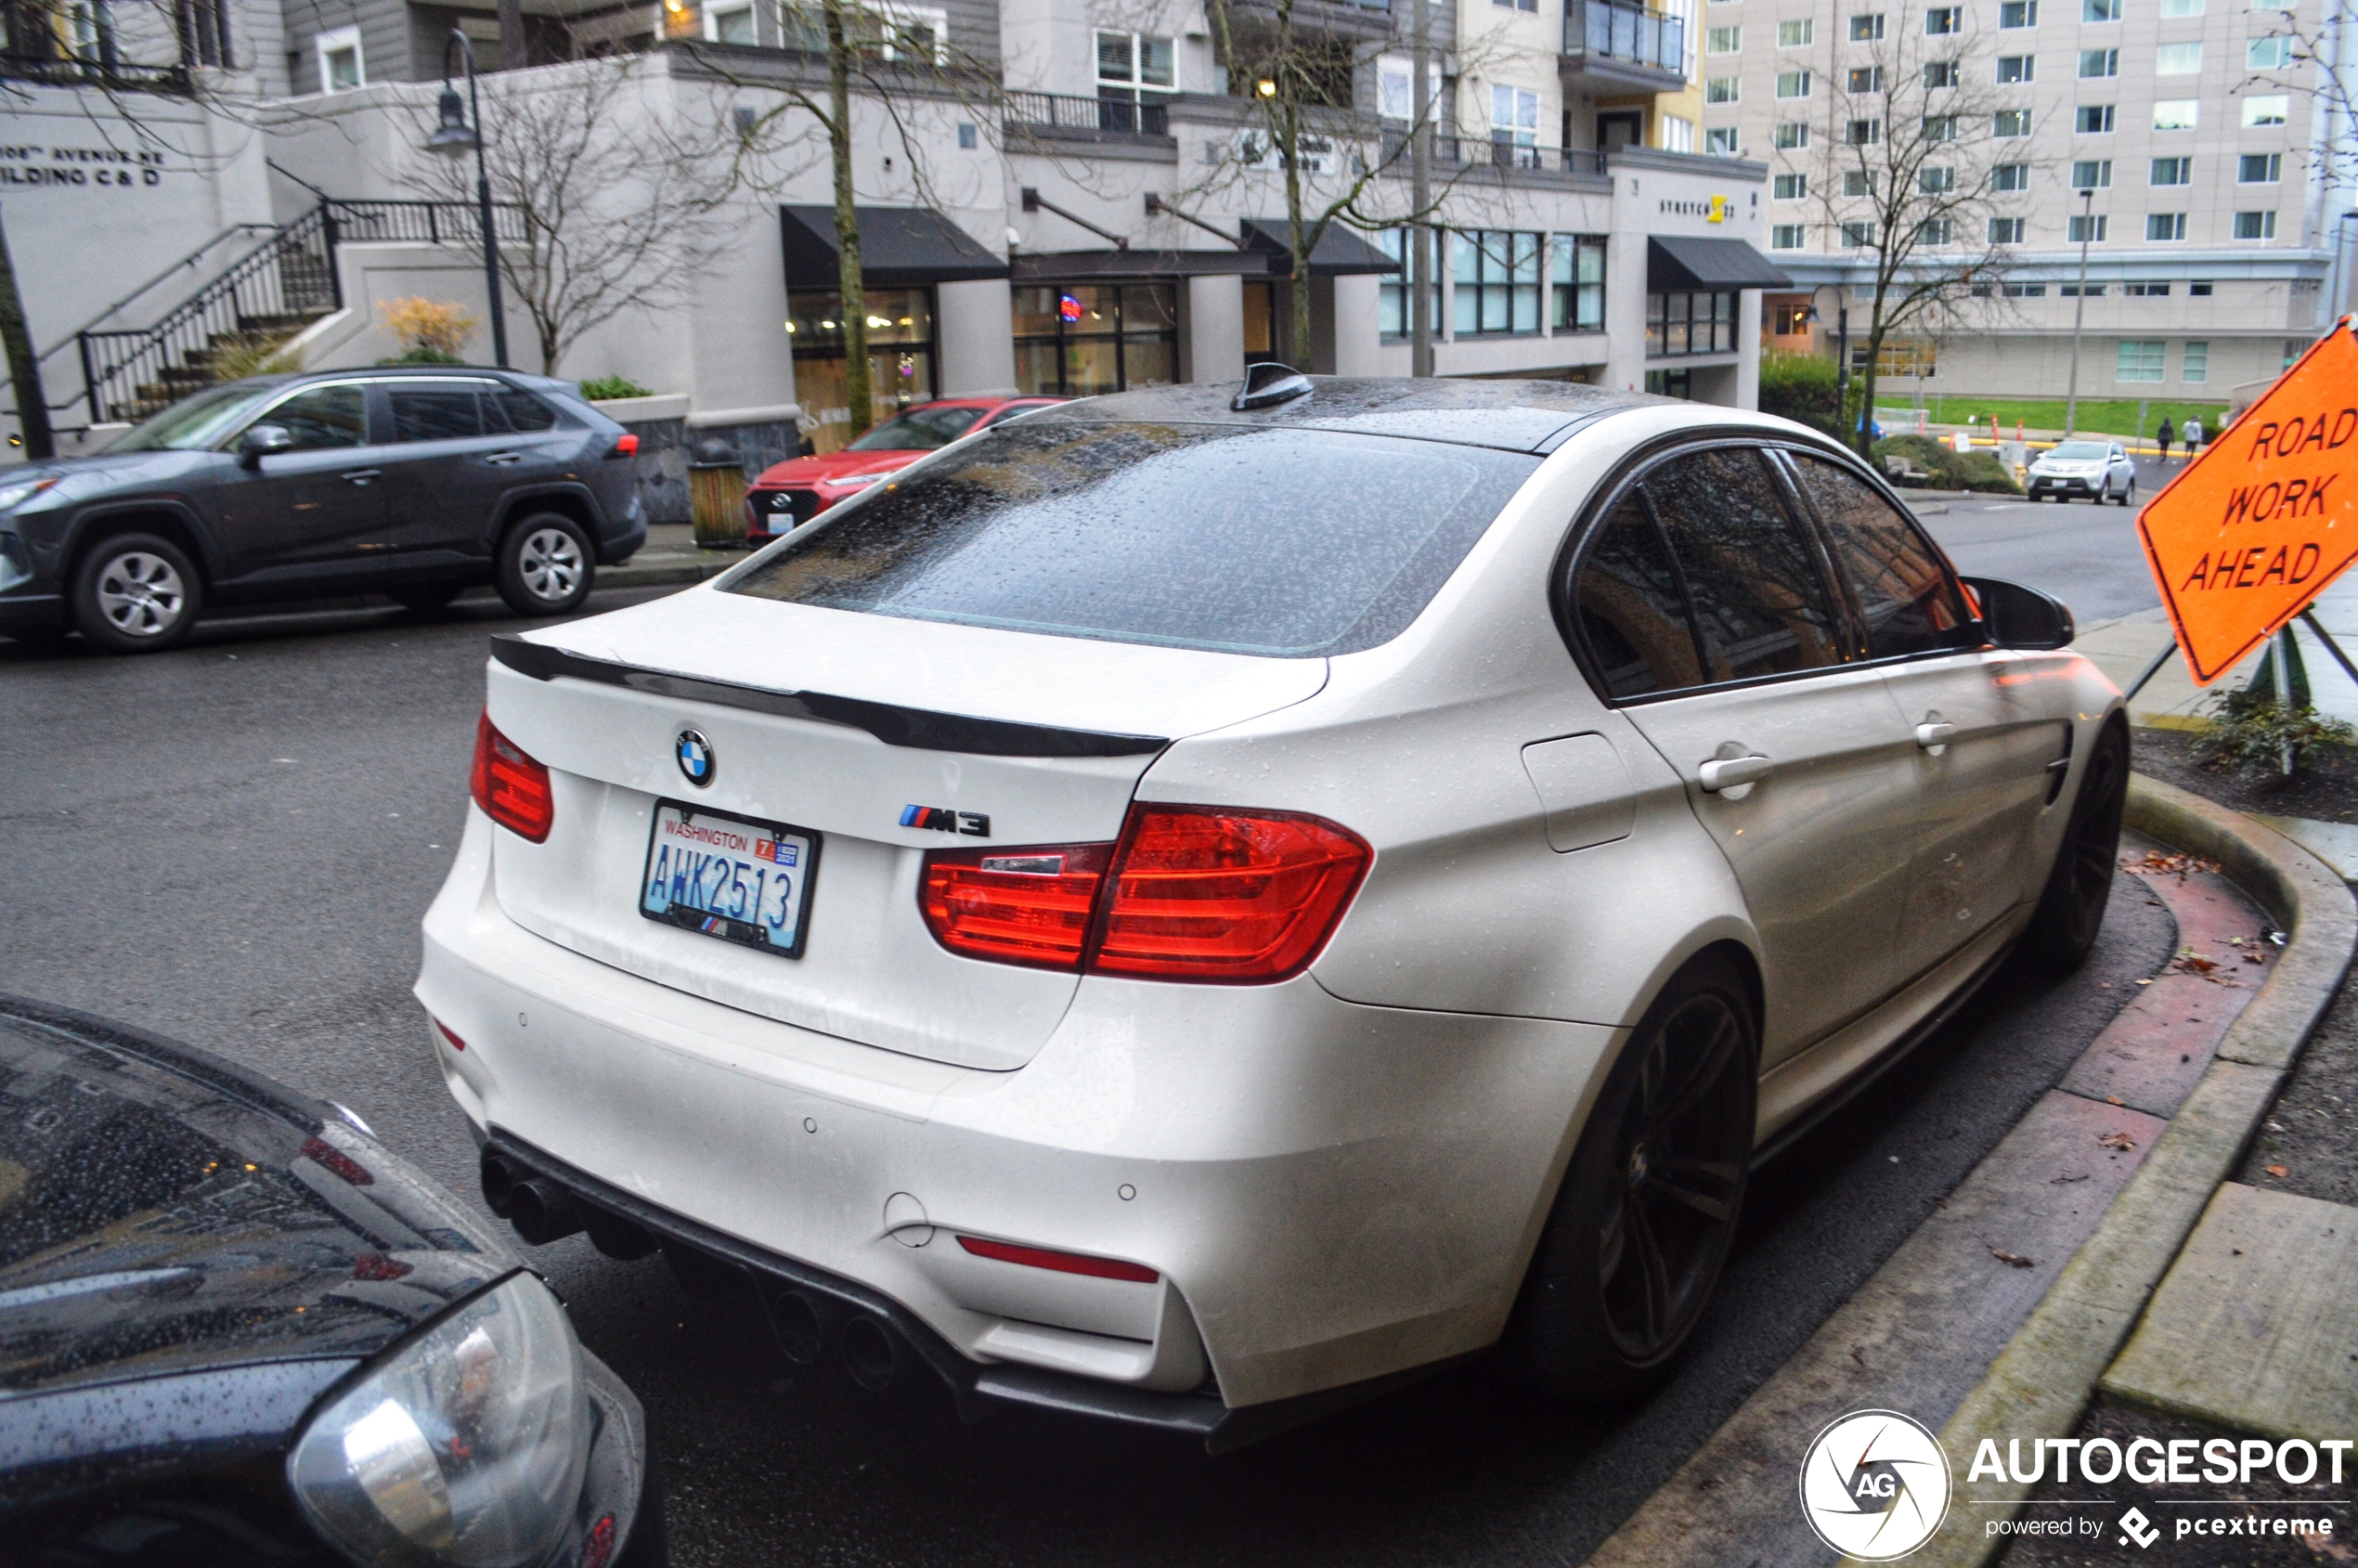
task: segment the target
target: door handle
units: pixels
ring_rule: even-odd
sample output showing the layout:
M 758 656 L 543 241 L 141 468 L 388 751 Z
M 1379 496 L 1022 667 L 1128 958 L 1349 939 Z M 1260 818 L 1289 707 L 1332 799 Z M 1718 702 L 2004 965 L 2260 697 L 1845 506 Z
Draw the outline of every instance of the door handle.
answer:
M 1954 737 L 1955 728 L 1953 723 L 1938 720 L 1928 720 L 1914 727 L 1914 740 L 1919 748 L 1936 752 L 1946 745 Z
M 511 451 L 491 454 L 483 460 L 488 465 L 509 465 L 522 461 L 525 454 Z
M 1751 784 L 1768 777 L 1773 771 L 1773 761 L 1765 756 L 1753 755 L 1731 758 L 1707 760 L 1700 765 L 1699 774 L 1701 786 L 1705 792 L 1714 793 Z
M 381 471 L 373 468 L 353 471 L 346 471 L 339 476 L 356 485 L 364 486 L 381 474 Z

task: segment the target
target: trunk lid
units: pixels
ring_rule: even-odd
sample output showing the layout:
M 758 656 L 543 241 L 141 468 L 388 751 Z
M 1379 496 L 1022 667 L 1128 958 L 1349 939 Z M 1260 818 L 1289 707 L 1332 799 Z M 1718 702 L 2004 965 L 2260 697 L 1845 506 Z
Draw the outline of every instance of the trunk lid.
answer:
M 1116 837 L 1138 777 L 1168 741 L 1238 722 L 1313 696 L 1326 681 L 1326 660 L 1268 658 L 1062 638 L 796 605 L 702 590 L 496 643 L 487 706 L 494 726 L 551 770 L 556 819 L 546 843 L 495 834 L 494 887 L 508 916 L 543 938 L 657 983 L 771 1018 L 910 1055 L 991 1070 L 1021 1067 L 1049 1036 L 1073 993 L 1077 976 L 957 957 L 934 941 L 918 911 L 926 850 L 1108 841 Z M 638 906 L 655 810 L 662 801 L 790 827 L 817 836 L 801 956 L 790 959 L 646 918 Z M 709 783 L 691 784 L 675 758 L 686 729 L 700 732 L 712 756 Z M 902 824 L 910 806 L 938 814 L 965 831 Z

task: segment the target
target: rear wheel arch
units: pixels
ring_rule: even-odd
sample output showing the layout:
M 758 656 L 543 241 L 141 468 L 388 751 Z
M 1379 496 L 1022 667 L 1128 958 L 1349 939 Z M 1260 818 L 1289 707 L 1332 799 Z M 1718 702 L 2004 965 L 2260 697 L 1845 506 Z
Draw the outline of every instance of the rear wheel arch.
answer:
M 567 486 L 551 489 L 525 491 L 503 498 L 490 538 L 495 554 L 512 530 L 531 516 L 554 512 L 578 525 L 595 548 L 600 539 L 604 522 L 599 510 L 586 493 Z

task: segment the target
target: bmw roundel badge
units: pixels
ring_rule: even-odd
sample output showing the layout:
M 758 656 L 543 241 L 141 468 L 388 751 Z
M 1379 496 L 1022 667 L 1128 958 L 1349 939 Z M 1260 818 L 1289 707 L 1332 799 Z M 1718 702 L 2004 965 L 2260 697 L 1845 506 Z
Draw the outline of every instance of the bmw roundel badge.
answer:
M 675 742 L 675 759 L 681 773 L 691 784 L 700 787 L 709 786 L 717 771 L 717 758 L 710 743 L 700 731 L 690 727 L 680 732 Z

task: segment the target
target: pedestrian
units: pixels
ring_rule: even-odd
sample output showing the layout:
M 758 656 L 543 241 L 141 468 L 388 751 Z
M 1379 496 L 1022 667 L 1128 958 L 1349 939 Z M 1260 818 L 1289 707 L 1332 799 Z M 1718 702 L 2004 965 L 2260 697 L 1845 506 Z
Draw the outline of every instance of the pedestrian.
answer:
M 2194 458 L 2205 434 L 2204 428 L 2198 417 L 2190 415 L 2181 429 L 2181 438 L 2189 460 Z
M 2164 462 L 2168 461 L 2174 433 L 2172 422 L 2165 414 L 2160 422 L 2157 433 L 2157 438 L 2160 458 Z

